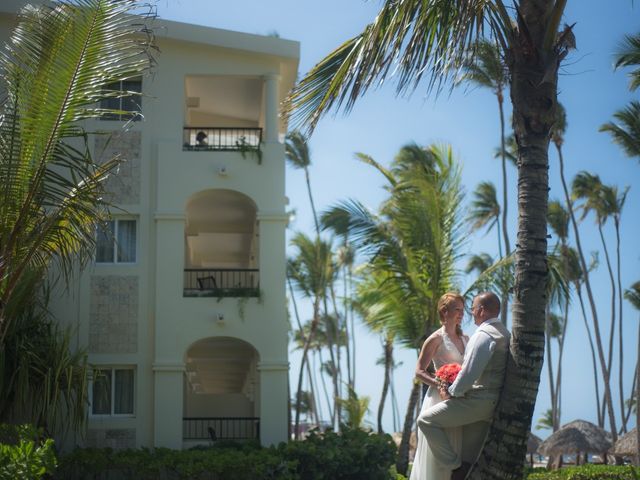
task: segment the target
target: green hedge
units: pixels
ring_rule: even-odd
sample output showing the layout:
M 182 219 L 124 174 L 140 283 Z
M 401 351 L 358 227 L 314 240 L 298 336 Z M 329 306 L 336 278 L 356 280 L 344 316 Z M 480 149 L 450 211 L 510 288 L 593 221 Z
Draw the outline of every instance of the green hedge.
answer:
M 640 471 L 636 468 L 629 466 L 597 465 L 589 464 L 580 466 L 562 468 L 558 470 L 548 471 L 543 468 L 533 470 L 526 476 L 526 480 L 640 480 Z
M 39 480 L 43 475 L 52 473 L 56 465 L 56 459 L 54 451 L 54 442 L 50 439 L 42 439 L 42 433 L 29 425 L 0 425 L 0 480 Z
M 220 444 L 210 448 L 199 448 L 185 451 L 162 449 L 113 450 L 109 449 L 78 449 L 61 459 L 55 478 L 69 480 L 82 480 L 86 479 L 105 480 L 112 478 L 141 480 L 162 478 L 169 480 L 179 479 L 290 480 L 355 480 L 359 479 L 382 480 L 396 479 L 389 471 L 395 460 L 395 446 L 390 436 L 373 434 L 357 430 L 347 430 L 339 434 L 328 432 L 321 434 L 312 433 L 305 441 L 284 443 L 276 447 L 262 448 L 254 444 Z

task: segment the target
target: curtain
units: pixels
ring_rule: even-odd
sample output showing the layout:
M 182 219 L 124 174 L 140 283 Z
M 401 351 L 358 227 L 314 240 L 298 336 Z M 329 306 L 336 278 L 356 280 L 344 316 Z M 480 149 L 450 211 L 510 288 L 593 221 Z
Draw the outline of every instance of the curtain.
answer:
M 119 220 L 118 223 L 117 239 L 118 251 L 118 257 L 117 261 L 120 263 L 134 263 L 136 260 L 136 220 Z
M 96 263 L 110 263 L 114 262 L 114 221 L 107 221 L 103 229 L 99 227 L 97 229 Z
M 115 390 L 114 407 L 114 414 L 133 414 L 134 374 L 134 369 L 121 369 L 119 370 L 115 370 L 115 382 L 114 386 Z

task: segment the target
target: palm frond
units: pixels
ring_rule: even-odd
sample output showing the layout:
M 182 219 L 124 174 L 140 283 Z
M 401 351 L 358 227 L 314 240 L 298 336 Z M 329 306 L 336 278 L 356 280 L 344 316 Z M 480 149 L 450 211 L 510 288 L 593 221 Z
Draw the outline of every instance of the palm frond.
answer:
M 332 108 L 350 110 L 357 99 L 373 86 L 378 86 L 391 76 L 395 76 L 398 94 L 415 90 L 423 78 L 427 76 L 427 88 L 432 89 L 455 77 L 471 46 L 489 30 L 495 35 L 503 46 L 511 41 L 513 26 L 501 3 L 482 0 L 445 2 L 438 0 L 386 0 L 375 20 L 365 27 L 364 31 L 343 44 L 318 63 L 295 87 L 285 106 L 285 111 L 297 127 L 305 126 L 311 132 L 320 118 Z
M 634 90 L 640 87 L 640 34 L 630 35 L 625 36 L 624 40 L 620 46 L 618 51 L 615 56 L 615 62 L 614 64 L 616 68 L 629 67 L 636 67 L 629 73 L 630 79 L 630 89 Z
M 613 115 L 616 121 L 606 123 L 600 127 L 600 131 L 607 132 L 612 136 L 613 141 L 621 147 L 627 156 L 632 157 L 637 157 L 640 162 L 640 102 L 636 101 L 631 101 L 628 107 L 618 111 Z

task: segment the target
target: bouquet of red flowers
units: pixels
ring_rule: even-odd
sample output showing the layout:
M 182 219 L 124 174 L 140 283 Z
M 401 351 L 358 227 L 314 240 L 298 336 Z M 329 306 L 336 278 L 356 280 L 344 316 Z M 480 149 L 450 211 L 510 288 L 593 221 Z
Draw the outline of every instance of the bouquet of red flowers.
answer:
M 455 380 L 457 376 L 461 369 L 461 365 L 454 363 L 446 364 L 439 368 L 435 373 L 435 377 L 438 383 L 441 387 L 448 388 Z

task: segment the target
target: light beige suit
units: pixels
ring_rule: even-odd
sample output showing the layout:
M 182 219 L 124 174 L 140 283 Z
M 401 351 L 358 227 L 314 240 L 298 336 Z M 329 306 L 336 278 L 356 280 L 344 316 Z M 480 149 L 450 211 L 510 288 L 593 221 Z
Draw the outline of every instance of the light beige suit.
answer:
M 457 468 L 464 462 L 473 463 L 479 454 L 493 415 L 504 379 L 510 336 L 505 326 L 498 319 L 489 319 L 480 325 L 470 340 L 465 354 L 461 372 L 449 391 L 455 396 L 424 411 L 418 418 L 418 426 L 424 434 L 434 457 L 445 467 L 452 470 Z M 450 444 L 444 429 L 463 426 L 463 442 L 461 454 L 456 453 Z

